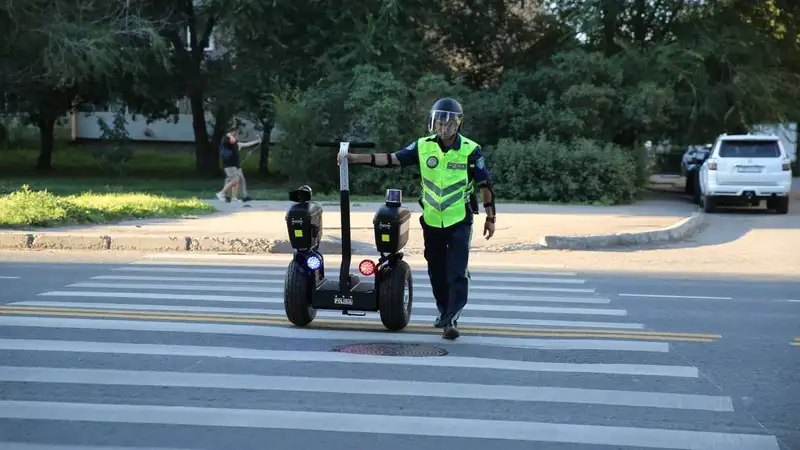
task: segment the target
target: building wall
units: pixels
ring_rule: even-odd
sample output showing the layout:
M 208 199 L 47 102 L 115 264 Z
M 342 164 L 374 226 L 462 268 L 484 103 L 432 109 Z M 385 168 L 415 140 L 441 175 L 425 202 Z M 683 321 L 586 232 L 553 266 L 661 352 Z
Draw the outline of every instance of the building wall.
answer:
M 797 149 L 798 127 L 797 123 L 791 122 L 793 123 L 779 124 L 767 124 L 757 125 L 753 127 L 753 133 L 759 133 L 774 134 L 779 137 L 792 162 L 797 162 Z
M 180 101 L 179 106 L 179 113 L 176 121 L 174 117 L 158 120 L 148 123 L 144 116 L 131 114 L 126 107 L 125 114 L 127 124 L 126 128 L 131 140 L 143 142 L 159 142 L 194 143 L 193 117 L 187 101 Z M 90 111 L 77 111 L 72 115 L 74 140 L 93 140 L 102 138 L 102 130 L 97 119 L 102 119 L 108 126 L 112 126 L 115 114 L 111 108 L 97 107 Z M 255 139 L 258 133 L 255 128 L 256 124 L 248 120 L 243 120 L 239 130 L 241 140 Z M 206 125 L 209 135 L 213 132 L 214 116 L 206 112 Z M 275 137 L 277 131 L 273 130 L 272 136 Z

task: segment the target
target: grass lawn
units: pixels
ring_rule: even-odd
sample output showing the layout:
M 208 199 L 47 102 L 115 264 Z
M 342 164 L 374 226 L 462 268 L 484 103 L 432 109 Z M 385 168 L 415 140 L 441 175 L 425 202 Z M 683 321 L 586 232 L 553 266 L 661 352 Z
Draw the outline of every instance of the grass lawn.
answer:
M 193 149 L 189 146 L 141 146 L 137 148 L 124 176 L 115 176 L 104 169 L 100 161 L 92 156 L 89 146 L 78 145 L 62 146 L 57 148 L 53 155 L 52 163 L 54 170 L 53 174 L 43 175 L 34 170 L 39 148 L 32 150 L 21 149 L 0 151 L 0 195 L 17 191 L 24 185 L 29 185 L 31 190 L 46 190 L 59 196 L 76 195 L 87 193 L 142 193 L 181 199 L 199 199 L 212 200 L 222 187 L 224 179 L 203 179 L 196 176 Z M 243 163 L 249 194 L 253 200 L 288 200 L 288 192 L 299 187 L 277 180 L 265 180 L 257 171 L 258 155 L 254 154 Z M 314 191 L 314 199 L 322 201 L 337 201 L 339 197 L 338 191 L 327 194 Z M 352 201 L 380 201 L 379 196 L 352 196 Z
M 19 229 L 65 225 L 114 222 L 127 219 L 154 218 L 171 218 L 210 213 L 216 210 L 213 206 L 196 199 L 178 199 L 139 193 L 119 194 L 86 194 L 63 196 L 58 196 L 49 192 L 29 190 L 26 185 L 20 190 L 0 197 L 0 227 L 4 228 Z
M 197 177 L 195 170 L 194 150 L 192 144 L 164 145 L 145 143 L 135 144 L 133 156 L 123 176 L 116 176 L 92 155 L 92 147 L 106 144 L 99 142 L 73 145 L 58 144 L 52 158 L 53 174 L 42 175 L 35 170 L 36 160 L 39 153 L 38 144 L 26 144 L 25 148 L 0 150 L 0 196 L 20 190 L 26 184 L 33 191 L 45 190 L 58 196 L 76 196 L 84 194 L 147 194 L 178 200 L 190 200 L 194 199 L 215 200 L 215 195 L 222 187 L 224 181 L 222 175 L 217 179 L 205 179 Z M 276 177 L 266 179 L 258 173 L 258 154 L 253 154 L 241 164 L 247 180 L 248 193 L 253 200 L 273 200 L 288 201 L 288 191 L 298 188 L 296 184 L 290 185 Z M 326 193 L 315 190 L 314 201 L 339 202 L 339 190 Z M 357 203 L 382 201 L 382 195 L 351 195 L 351 201 Z M 548 204 L 543 201 L 524 201 L 500 198 L 496 200 L 498 204 L 510 202 Z M 408 201 L 416 202 L 416 198 L 405 196 Z M 589 204 L 576 202 L 575 205 Z

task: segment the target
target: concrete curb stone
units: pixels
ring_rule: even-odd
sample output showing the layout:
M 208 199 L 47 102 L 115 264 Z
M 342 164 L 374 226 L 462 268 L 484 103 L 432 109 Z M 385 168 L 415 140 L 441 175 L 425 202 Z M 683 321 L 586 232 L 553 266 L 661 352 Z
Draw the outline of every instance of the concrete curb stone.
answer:
M 110 237 L 84 234 L 85 235 L 73 235 L 66 233 L 61 233 L 56 232 L 52 233 L 35 233 L 30 248 L 35 249 L 46 249 L 50 250 L 54 249 L 63 250 L 106 250 L 110 248 Z
M 545 236 L 539 243 L 542 249 L 577 250 L 585 250 L 632 246 L 653 243 L 674 242 L 682 240 L 696 231 L 705 221 L 706 215 L 701 211 L 696 211 L 690 216 L 670 226 L 657 230 L 629 233 L 618 233 L 605 235 L 585 236 Z
M 34 234 L 28 233 L 0 233 L 0 248 L 19 249 L 30 248 L 34 240 Z
M 157 251 L 180 251 L 187 250 L 190 237 L 164 236 L 117 236 L 110 239 L 109 250 L 134 250 Z
M 133 235 L 103 236 L 57 232 L 7 232 L 0 232 L 0 248 L 15 249 L 106 250 L 138 250 L 158 252 L 183 251 L 192 252 L 227 252 L 257 254 L 284 254 L 293 253 L 288 239 L 254 238 L 243 238 L 216 236 Z M 585 250 L 632 246 L 660 242 L 671 242 L 680 241 L 697 230 L 704 222 L 705 214 L 698 210 L 692 215 L 670 226 L 657 230 L 641 232 L 583 236 L 546 236 L 537 243 L 520 243 L 486 250 L 492 252 L 528 250 Z M 319 250 L 324 254 L 341 254 L 342 250 L 341 240 L 334 238 L 323 238 Z M 374 248 L 360 248 L 366 246 L 353 242 L 353 252 L 365 251 L 374 252 Z

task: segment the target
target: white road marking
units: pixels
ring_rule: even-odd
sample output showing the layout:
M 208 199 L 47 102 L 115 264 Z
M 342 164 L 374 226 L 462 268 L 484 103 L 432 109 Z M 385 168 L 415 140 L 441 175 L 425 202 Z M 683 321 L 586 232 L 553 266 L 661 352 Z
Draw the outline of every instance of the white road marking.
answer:
M 665 353 L 669 351 L 669 343 L 663 342 L 576 338 L 572 339 L 558 339 L 523 337 L 478 336 L 466 335 L 451 343 L 444 343 L 439 334 L 389 333 L 377 333 L 373 331 L 336 330 L 328 329 L 302 329 L 283 326 L 275 326 L 163 321 L 97 319 L 45 317 L 0 316 L 0 326 L 39 327 L 97 330 L 136 331 L 155 331 L 206 334 L 222 334 L 256 336 L 289 339 L 328 340 L 361 340 L 377 342 L 435 343 L 439 345 L 480 345 L 515 348 L 532 348 L 546 350 L 594 350 L 652 352 Z
M 0 381 L 35 383 L 67 383 L 109 385 L 238 389 L 313 392 L 343 394 L 388 395 L 489 400 L 571 403 L 715 411 L 734 411 L 730 397 L 617 390 L 454 383 L 384 380 L 380 379 L 247 375 L 224 373 L 202 373 L 126 370 L 53 368 L 45 367 L 0 367 Z
M 590 315 L 619 316 L 627 316 L 627 311 L 623 309 L 579 308 L 527 306 L 488 304 L 481 304 L 469 302 L 469 309 L 475 311 L 520 312 L 555 314 Z M 186 285 L 148 285 L 126 284 L 82 283 L 76 283 L 67 287 L 84 287 L 146 289 L 175 290 L 196 290 L 198 286 Z M 283 293 L 283 289 L 267 288 L 250 288 L 234 289 L 221 286 L 203 286 L 203 291 L 237 291 L 271 293 Z M 413 308 L 426 309 L 437 309 L 435 302 L 413 302 Z M 269 299 L 261 299 L 268 303 L 283 303 L 283 297 L 276 297 Z
M 700 299 L 723 300 L 732 300 L 732 297 L 700 296 L 673 295 L 649 294 L 630 294 L 627 293 L 623 294 L 617 294 L 618 296 L 623 297 L 639 297 L 662 298 L 667 298 L 690 299 Z
M 283 302 L 282 297 L 271 298 L 243 296 L 205 295 L 183 294 L 124 292 L 90 291 L 51 291 L 37 294 L 41 296 L 90 297 L 144 298 L 186 300 L 220 301 L 241 302 L 253 302 L 262 303 Z M 497 293 L 492 295 L 471 292 L 469 298 L 470 304 L 487 300 L 495 302 L 509 301 L 559 303 L 609 304 L 611 299 L 599 297 L 579 297 L 543 296 Z M 414 299 L 424 298 L 429 300 L 434 298 L 432 292 L 414 290 Z M 279 288 L 265 288 L 264 292 L 276 294 L 282 294 L 283 290 Z
M 285 282 L 284 277 L 266 278 L 234 278 L 228 277 L 222 278 L 200 277 L 168 277 L 146 276 L 104 275 L 92 277 L 90 279 L 111 280 L 165 281 L 196 282 L 246 283 L 259 283 L 282 284 Z M 506 287 L 503 283 L 527 283 L 560 284 L 584 284 L 585 280 L 562 278 L 552 278 L 524 277 L 514 278 L 510 277 L 501 279 L 488 277 L 471 277 L 471 281 L 490 282 L 496 283 L 494 288 L 486 286 L 471 286 L 471 288 L 494 289 L 502 289 Z M 415 279 L 415 285 L 428 287 L 430 286 L 427 277 L 423 280 Z M 518 286 L 514 289 L 527 289 L 523 286 Z
M 184 448 L 146 447 L 101 446 L 87 445 L 72 445 L 50 444 L 27 443 L 15 442 L 2 442 L 2 450 L 187 450 Z
M 231 347 L 120 343 L 116 342 L 94 342 L 88 341 L 0 339 L 0 350 L 51 351 L 74 353 L 121 354 L 136 355 L 205 357 L 279 361 L 390 365 L 397 366 L 415 366 L 449 368 L 460 368 L 538 372 L 577 373 L 653 376 L 687 378 L 698 378 L 699 372 L 696 367 L 683 366 L 633 364 L 575 363 L 562 363 L 452 356 L 427 358 L 413 357 L 362 355 L 325 351 L 279 350 L 266 350 Z
M 185 253 L 172 253 L 164 252 L 144 255 L 143 260 L 131 263 L 139 265 L 159 264 L 147 261 L 168 260 L 177 261 L 182 265 L 187 265 L 201 261 L 205 261 L 216 264 L 222 261 L 261 263 L 268 262 L 286 267 L 291 259 L 291 254 L 279 255 L 230 254 L 197 253 L 193 254 Z M 509 273 L 507 269 L 511 268 L 535 270 L 540 269 L 559 269 L 567 267 L 562 264 L 535 264 L 500 262 L 491 262 L 481 261 L 474 257 L 470 261 L 470 270 L 474 272 L 480 268 L 491 268 L 504 269 L 502 273 Z M 339 266 L 341 259 L 341 255 L 325 255 L 326 266 Z M 407 256 L 403 259 L 413 265 L 419 264 L 424 268 L 426 263 L 422 257 L 411 257 Z M 351 255 L 353 266 L 363 259 L 377 260 L 375 255 Z M 565 271 L 560 273 L 566 275 L 577 275 L 577 273 Z
M 22 277 L 16 276 L 0 276 L 0 279 L 19 279 Z
M 13 306 L 26 306 L 68 308 L 108 309 L 145 311 L 168 311 L 221 314 L 239 314 L 244 316 L 251 315 L 266 315 L 285 316 L 285 310 L 248 308 L 200 307 L 186 306 L 124 304 L 114 303 L 64 302 L 33 301 L 10 302 Z M 583 328 L 638 329 L 644 329 L 644 324 L 626 323 L 572 321 L 525 319 L 490 317 L 471 317 L 463 314 L 459 319 L 459 323 L 468 324 L 484 324 L 530 326 L 549 326 Z M 324 317 L 344 320 L 375 319 L 379 318 L 378 313 L 367 312 L 367 316 L 343 316 L 339 311 L 317 311 L 317 317 Z M 432 315 L 428 316 L 412 315 L 411 323 L 432 323 L 437 317 Z
M 274 276 L 284 277 L 286 273 L 286 268 L 240 269 L 220 268 L 195 268 L 176 266 L 145 267 L 141 265 L 128 266 L 110 269 L 114 272 L 122 272 L 165 273 L 169 272 L 180 273 L 199 273 L 241 275 Z M 587 280 L 571 280 L 565 277 L 578 275 L 573 272 L 547 272 L 533 271 L 529 272 L 515 271 L 482 271 L 470 270 L 472 280 L 487 281 L 499 281 L 526 282 L 533 277 L 560 277 L 560 282 L 583 284 Z M 427 279 L 428 275 L 426 269 L 411 269 L 414 276 L 421 276 Z M 331 266 L 326 269 L 331 270 Z
M 90 287 L 95 288 L 134 289 L 138 288 L 143 289 L 193 290 L 200 291 L 214 291 L 249 292 L 283 292 L 283 287 L 278 288 L 274 288 L 255 286 L 236 286 L 229 283 L 225 283 L 217 285 L 197 285 L 161 284 L 115 283 L 77 283 L 68 285 L 67 287 Z M 562 288 L 550 287 L 529 286 L 531 287 L 504 287 L 501 289 L 508 290 L 553 292 L 586 293 L 593 293 L 595 289 Z M 493 291 L 499 288 L 492 286 L 470 286 L 470 289 L 485 290 Z M 284 281 L 280 281 L 281 286 Z
M 305 411 L 292 411 L 170 406 L 42 402 L 32 401 L 0 401 L 0 417 L 12 419 L 81 421 L 108 423 L 178 425 L 267 429 L 285 429 L 347 433 L 387 434 L 524 441 L 658 448 L 667 443 L 671 448 L 676 449 L 775 450 L 779 449 L 776 438 L 772 436 L 661 429 L 529 422 L 387 415 L 328 413 Z

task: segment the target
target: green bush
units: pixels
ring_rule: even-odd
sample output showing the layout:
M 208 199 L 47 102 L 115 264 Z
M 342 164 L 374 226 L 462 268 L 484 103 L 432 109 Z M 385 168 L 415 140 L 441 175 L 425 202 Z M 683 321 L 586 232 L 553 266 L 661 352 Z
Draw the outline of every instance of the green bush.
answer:
M 287 91 L 275 97 L 276 119 L 283 133 L 280 144 L 271 150 L 272 169 L 293 184 L 309 184 L 316 192 L 329 193 L 338 190 L 338 169 L 336 165 L 336 149 L 313 147 L 313 141 L 334 141 L 344 138 L 356 141 L 376 142 L 376 149 L 366 150 L 353 149 L 353 153 L 391 153 L 399 150 L 414 140 L 426 134 L 429 108 L 439 97 L 448 95 L 459 97 L 466 95 L 463 87 L 450 83 L 443 76 L 427 75 L 407 82 L 367 64 L 353 68 L 352 77 L 327 79 L 305 92 Z M 350 190 L 353 195 L 381 196 L 387 188 L 402 188 L 405 197 L 419 195 L 419 167 L 387 169 L 359 166 L 352 166 L 350 176 Z
M 46 191 L 31 191 L 26 184 L 22 189 L 7 195 L 0 197 L 0 227 L 14 227 L 39 226 L 43 227 L 70 224 L 104 223 L 128 219 L 181 217 L 186 214 L 201 214 L 215 211 L 215 207 L 196 199 L 182 200 L 146 194 L 98 194 L 88 193 L 63 197 L 56 196 Z
M 636 184 L 636 166 L 634 158 L 618 146 L 586 139 L 576 139 L 570 142 L 559 141 L 540 136 L 529 141 L 501 140 L 495 147 L 487 149 L 487 162 L 496 185 L 496 193 L 500 199 L 514 199 L 526 201 L 540 201 L 564 203 L 624 204 L 633 202 L 638 192 Z

